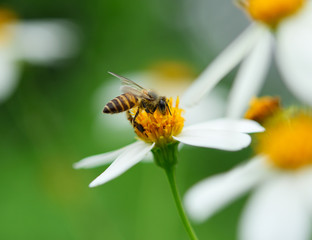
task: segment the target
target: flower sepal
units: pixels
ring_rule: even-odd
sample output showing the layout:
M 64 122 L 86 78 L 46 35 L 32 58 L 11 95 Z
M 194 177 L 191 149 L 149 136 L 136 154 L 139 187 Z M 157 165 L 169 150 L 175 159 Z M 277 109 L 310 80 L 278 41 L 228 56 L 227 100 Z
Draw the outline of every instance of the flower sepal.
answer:
M 177 164 L 177 160 L 178 148 L 179 142 L 177 141 L 176 141 L 163 145 L 159 146 L 155 146 L 151 151 L 152 151 L 154 157 L 154 161 L 156 164 L 158 166 L 166 170 L 171 168 Z

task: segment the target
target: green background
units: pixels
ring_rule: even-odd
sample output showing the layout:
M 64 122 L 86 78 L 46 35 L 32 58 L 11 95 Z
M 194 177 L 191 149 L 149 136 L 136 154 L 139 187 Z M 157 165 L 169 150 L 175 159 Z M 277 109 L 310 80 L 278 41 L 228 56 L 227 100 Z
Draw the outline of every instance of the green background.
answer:
M 95 113 L 92 106 L 94 93 L 109 77 L 107 71 L 125 73 L 144 69 L 155 61 L 166 60 L 174 60 L 186 62 L 193 66 L 197 74 L 248 24 L 245 16 L 228 1 L 210 1 L 221 10 L 223 5 L 230 5 L 232 15 L 228 15 L 220 20 L 220 13 L 211 14 L 211 9 L 207 9 L 207 23 L 210 27 L 205 34 L 220 39 L 220 44 L 198 39 L 187 26 L 184 1 L 144 0 L 131 1 L 113 0 L 68 1 L 14 0 L 2 2 L 3 6 L 11 7 L 18 13 L 21 19 L 47 19 L 64 18 L 73 22 L 80 28 L 81 46 L 77 56 L 67 61 L 60 67 L 40 67 L 21 61 L 22 72 L 18 88 L 8 100 L 0 105 L 0 179 L 1 185 L 0 208 L 0 238 L 8 240 L 15 239 L 62 239 L 157 240 L 188 239 L 178 216 L 165 175 L 155 164 L 141 163 L 132 168 L 120 177 L 102 186 L 92 189 L 88 188 L 88 184 L 105 169 L 105 166 L 94 169 L 82 170 L 74 170 L 71 165 L 84 157 L 116 149 L 132 142 L 135 134 L 124 134 L 108 125 L 100 137 L 95 137 L 93 124 L 97 118 L 102 119 L 108 116 Z M 185 146 L 180 153 L 179 163 L 177 167 L 177 181 L 182 194 L 195 183 L 208 176 L 228 170 L 253 154 L 250 149 L 233 153 Z M 200 239 L 236 239 L 238 220 L 246 198 L 242 198 L 202 224 L 193 225 Z M 274 93 L 280 86 L 278 81 L 266 84 L 267 93 Z M 235 70 L 220 85 L 229 86 L 234 76 Z M 276 79 L 276 74 L 273 69 L 270 77 Z

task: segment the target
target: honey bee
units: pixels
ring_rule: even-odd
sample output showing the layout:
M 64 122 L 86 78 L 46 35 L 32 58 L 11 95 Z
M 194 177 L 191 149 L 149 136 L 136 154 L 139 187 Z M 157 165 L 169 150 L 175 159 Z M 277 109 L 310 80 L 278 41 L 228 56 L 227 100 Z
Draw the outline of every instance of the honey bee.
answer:
M 135 121 L 140 111 L 144 110 L 148 113 L 152 114 L 158 109 L 163 115 L 167 114 L 167 108 L 170 114 L 171 114 L 170 108 L 168 104 L 168 99 L 164 96 L 158 96 L 154 91 L 148 90 L 142 87 L 129 79 L 123 77 L 111 72 L 108 72 L 112 75 L 120 79 L 122 84 L 121 89 L 123 94 L 116 97 L 107 103 L 103 109 L 103 113 L 112 114 L 118 113 L 122 112 L 127 111 L 127 117 L 131 124 L 142 133 L 145 131 L 142 125 Z M 139 107 L 138 108 L 134 116 L 131 115 L 129 110 L 135 107 Z

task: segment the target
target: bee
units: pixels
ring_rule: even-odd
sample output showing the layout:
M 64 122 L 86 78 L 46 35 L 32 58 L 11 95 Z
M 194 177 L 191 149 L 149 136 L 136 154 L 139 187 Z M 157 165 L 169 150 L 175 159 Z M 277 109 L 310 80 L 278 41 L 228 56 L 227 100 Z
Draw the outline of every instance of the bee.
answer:
M 170 116 L 171 114 L 170 108 L 168 104 L 168 99 L 164 96 L 158 96 L 154 91 L 148 90 L 142 87 L 136 83 L 131 80 L 111 72 L 108 72 L 112 75 L 120 79 L 122 85 L 120 90 L 124 93 L 116 97 L 107 103 L 103 109 L 103 113 L 109 114 L 113 114 L 122 112 L 127 111 L 127 117 L 131 124 L 142 133 L 145 131 L 142 125 L 136 122 L 136 118 L 141 111 L 144 110 L 148 113 L 152 114 L 158 109 L 164 116 L 169 110 Z M 130 109 L 135 107 L 139 107 L 133 117 L 130 113 Z

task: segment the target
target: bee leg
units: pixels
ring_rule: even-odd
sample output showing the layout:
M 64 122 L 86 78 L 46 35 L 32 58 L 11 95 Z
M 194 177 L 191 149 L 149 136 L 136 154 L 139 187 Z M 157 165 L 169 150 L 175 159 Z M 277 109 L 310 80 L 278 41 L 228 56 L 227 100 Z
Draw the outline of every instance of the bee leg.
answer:
M 170 108 L 167 102 L 166 101 L 166 106 L 168 109 L 171 116 L 172 114 Z
M 130 113 L 129 109 L 126 113 L 127 118 L 130 122 L 132 124 L 133 117 L 132 116 Z
M 142 125 L 135 122 L 134 125 L 136 129 L 137 129 L 142 133 L 144 133 L 145 130 L 143 126 Z
M 145 131 L 144 127 L 140 124 L 135 121 L 135 120 L 138 115 L 140 110 L 137 110 L 137 111 L 134 117 L 133 118 L 128 110 L 127 113 L 127 117 L 128 119 L 131 123 L 133 127 L 137 129 L 142 133 Z
M 156 110 L 158 106 L 156 105 L 152 111 L 153 114 Z
M 154 113 L 152 112 L 151 112 L 144 101 L 142 101 L 142 105 L 144 109 L 146 112 L 147 113 Z
M 137 118 L 138 115 L 140 111 L 140 109 L 138 109 L 134 117 L 133 116 L 133 120 L 132 120 L 134 124 L 136 118 Z

